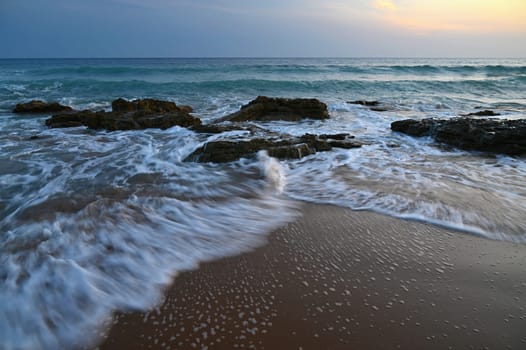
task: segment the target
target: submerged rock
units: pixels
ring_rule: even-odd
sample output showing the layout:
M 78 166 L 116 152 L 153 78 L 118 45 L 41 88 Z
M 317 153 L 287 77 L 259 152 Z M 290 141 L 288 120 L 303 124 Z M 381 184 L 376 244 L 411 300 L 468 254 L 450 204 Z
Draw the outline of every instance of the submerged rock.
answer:
M 330 151 L 333 147 L 348 148 L 354 148 L 361 147 L 362 143 L 349 139 L 353 137 L 338 140 L 334 139 L 323 139 L 316 135 L 306 134 L 300 137 L 294 137 L 287 135 L 282 135 L 282 138 L 257 138 L 246 140 L 218 140 L 209 142 L 196 150 L 185 159 L 187 161 L 208 162 L 223 163 L 237 160 L 241 158 L 249 158 L 254 156 L 259 150 L 266 150 L 270 156 L 280 159 L 298 159 L 320 151 Z
M 360 105 L 362 106 L 369 107 L 370 110 L 378 112 L 385 112 L 389 110 L 389 109 L 384 106 L 383 105 L 382 107 L 380 102 L 375 100 L 370 101 L 364 100 L 357 100 L 353 101 L 347 101 L 347 103 L 352 104 Z
M 39 100 L 33 100 L 26 103 L 21 103 L 17 104 L 13 110 L 13 113 L 24 114 L 42 114 L 51 113 L 68 112 L 73 111 L 73 108 L 61 104 L 57 102 L 46 102 Z
M 259 95 L 256 99 L 241 107 L 239 111 L 224 117 L 219 120 L 237 122 L 257 120 L 267 121 L 268 120 L 275 120 L 296 121 L 307 118 L 314 119 L 328 119 L 329 115 L 326 104 L 316 99 L 310 99 L 298 98 L 294 99 L 284 98 L 272 98 Z
M 483 110 L 481 111 L 475 112 L 461 115 L 464 117 L 475 116 L 498 116 L 501 114 L 490 110 Z
M 230 131 L 251 131 L 254 129 L 250 126 L 246 126 L 235 124 L 216 124 L 203 124 L 191 127 L 191 129 L 196 132 L 202 133 L 213 134 L 217 134 Z
M 481 119 L 461 118 L 454 118 L 452 119 L 437 119 L 409 120 L 396 121 L 391 124 L 391 130 L 401 132 L 413 136 L 432 136 L 435 140 L 463 149 L 507 154 L 510 155 L 521 155 L 526 154 L 526 119 L 514 120 Z
M 347 103 L 351 104 L 355 104 L 370 107 L 375 107 L 379 105 L 380 103 L 380 102 L 375 100 L 371 101 L 363 100 L 356 100 L 354 101 L 348 101 Z
M 118 99 L 112 102 L 112 112 L 99 111 L 95 112 L 87 110 L 64 114 L 57 114 L 46 120 L 46 125 L 52 128 L 59 128 L 85 126 L 91 129 L 105 129 L 109 131 L 122 130 L 138 130 L 150 128 L 155 128 L 166 129 L 174 126 L 189 127 L 195 127 L 201 125 L 201 120 L 189 114 L 191 108 L 187 106 L 178 106 L 173 102 L 149 99 L 129 101 L 122 99 Z

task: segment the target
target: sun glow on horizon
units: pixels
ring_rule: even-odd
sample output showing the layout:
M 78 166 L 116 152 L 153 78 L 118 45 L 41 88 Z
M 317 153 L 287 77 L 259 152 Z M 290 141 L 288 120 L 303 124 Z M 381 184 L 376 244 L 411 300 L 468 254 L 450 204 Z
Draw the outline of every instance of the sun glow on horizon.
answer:
M 526 0 L 456 0 L 452 1 L 444 0 L 377 0 L 372 3 L 373 8 L 380 13 L 382 21 L 407 30 L 425 32 L 446 32 L 456 31 L 468 33 L 494 32 L 526 33 Z

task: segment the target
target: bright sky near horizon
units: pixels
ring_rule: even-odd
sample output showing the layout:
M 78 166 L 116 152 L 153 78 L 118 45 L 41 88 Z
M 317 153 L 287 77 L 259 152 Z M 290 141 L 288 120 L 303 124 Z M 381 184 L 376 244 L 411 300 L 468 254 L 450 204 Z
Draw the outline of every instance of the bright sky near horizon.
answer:
M 526 0 L 265 0 L 45 0 L 0 0 L 0 32 L 2 39 L 0 57 L 233 57 L 237 56 L 252 57 L 377 57 L 526 57 Z

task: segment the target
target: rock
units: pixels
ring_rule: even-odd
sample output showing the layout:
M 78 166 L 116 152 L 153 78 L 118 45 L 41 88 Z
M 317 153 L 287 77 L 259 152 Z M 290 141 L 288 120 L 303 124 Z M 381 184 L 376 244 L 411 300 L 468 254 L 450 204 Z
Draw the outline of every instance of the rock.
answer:
M 149 128 L 155 128 L 166 129 L 173 126 L 190 127 L 197 127 L 201 125 L 201 120 L 189 114 L 191 108 L 187 106 L 178 106 L 172 102 L 155 100 L 151 99 L 128 101 L 123 99 L 119 99 L 112 102 L 112 112 L 99 111 L 95 112 L 87 110 L 66 114 L 57 114 L 46 120 L 46 125 L 52 128 L 59 128 L 85 126 L 91 129 L 105 129 L 109 131 L 122 130 L 139 130 Z
M 52 113 L 69 112 L 74 110 L 71 107 L 62 105 L 57 102 L 45 102 L 38 100 L 33 100 L 26 103 L 21 103 L 17 104 L 13 110 L 13 113 L 26 114 L 41 114 Z
M 358 148 L 362 146 L 367 143 L 365 143 L 360 141 L 350 140 L 329 140 L 328 143 L 332 148 L 342 148 L 347 149 Z
M 272 147 L 267 150 L 269 156 L 280 159 L 300 159 L 306 156 L 316 153 L 316 150 L 311 148 L 306 144 L 300 143 L 301 144 L 296 144 L 284 146 Z
M 188 161 L 209 162 L 221 163 L 234 161 L 243 158 L 250 157 L 260 150 L 275 147 L 279 147 L 288 145 L 280 141 L 274 142 L 264 139 L 256 138 L 258 139 L 246 140 L 219 140 L 209 142 L 195 151 L 184 160 Z
M 514 120 L 481 119 L 463 118 L 454 118 L 452 119 L 438 119 L 406 120 L 398 121 L 391 124 L 391 129 L 414 136 L 432 136 L 436 141 L 440 142 L 463 149 L 505 154 L 512 155 L 521 155 L 526 154 L 526 119 Z
M 371 111 L 380 112 L 385 112 L 389 111 L 389 109 L 380 107 L 374 107 L 370 108 Z
M 309 145 L 309 146 L 317 151 L 328 151 L 332 149 L 332 147 L 327 140 L 320 139 L 317 135 L 311 134 L 305 134 L 299 138 L 300 142 Z
M 151 99 L 141 99 L 130 101 L 120 98 L 113 101 L 112 104 L 112 112 L 132 112 L 141 111 L 147 113 L 159 113 L 178 112 L 182 111 L 188 113 L 192 112 L 192 108 L 189 106 L 177 106 L 174 102 Z
M 300 137 L 295 137 L 284 135 L 280 138 L 269 139 L 267 138 L 256 138 L 249 140 L 218 140 L 209 142 L 196 150 L 184 160 L 186 161 L 209 162 L 220 163 L 234 161 L 243 158 L 249 158 L 254 156 L 259 150 L 266 150 L 270 156 L 280 159 L 298 159 L 317 152 L 330 150 L 334 147 L 351 148 L 361 147 L 361 143 L 349 139 L 335 140 L 326 140 L 322 139 L 316 135 L 306 134 Z
M 430 136 L 431 129 L 435 124 L 435 119 L 424 119 L 420 120 L 406 119 L 407 120 L 402 120 L 391 123 L 391 130 L 401 132 L 409 135 L 419 137 L 426 136 Z
M 379 105 L 381 103 L 378 101 L 372 101 L 360 100 L 357 100 L 353 101 L 348 101 L 347 103 L 351 104 L 355 104 L 370 107 L 375 107 Z
M 380 102 L 375 100 L 371 101 L 363 100 L 357 100 L 353 101 L 349 101 L 346 103 L 359 105 L 367 107 L 372 111 L 381 112 L 385 112 L 389 110 L 388 108 L 380 106 L 381 104 Z
M 482 111 L 471 113 L 460 115 L 465 117 L 474 116 L 499 116 L 500 114 L 501 113 L 497 113 L 491 110 L 484 110 Z
M 257 120 L 265 121 L 272 120 L 298 121 L 305 118 L 316 119 L 328 119 L 329 115 L 326 104 L 316 99 L 305 99 L 299 98 L 295 99 L 281 98 L 271 98 L 263 96 L 259 96 L 248 104 L 241 107 L 239 111 L 230 115 L 221 118 L 220 121 L 228 121 L 237 122 Z
M 341 133 L 337 134 L 322 134 L 317 137 L 320 139 L 325 140 L 329 139 L 334 140 L 344 140 L 348 138 L 353 138 L 355 137 L 347 133 Z

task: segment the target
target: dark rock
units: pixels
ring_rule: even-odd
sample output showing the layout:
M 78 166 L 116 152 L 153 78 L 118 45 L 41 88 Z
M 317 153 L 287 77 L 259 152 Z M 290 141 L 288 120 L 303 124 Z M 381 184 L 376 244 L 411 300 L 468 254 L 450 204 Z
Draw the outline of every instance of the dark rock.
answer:
M 371 111 L 380 112 L 385 112 L 389 110 L 390 109 L 379 107 L 374 107 L 370 108 Z
M 325 140 L 329 139 L 336 140 L 344 140 L 348 138 L 353 138 L 355 137 L 347 133 L 341 133 L 337 134 L 322 134 L 317 137 L 320 139 Z
M 315 153 L 316 151 L 303 142 L 299 144 L 288 145 L 284 146 L 272 147 L 267 150 L 269 156 L 280 159 L 301 159 L 301 158 Z
M 212 141 L 199 148 L 186 158 L 186 161 L 211 162 L 220 163 L 234 161 L 243 158 L 248 158 L 253 157 L 259 150 L 266 150 L 270 156 L 280 159 L 298 159 L 317 152 L 330 150 L 334 147 L 349 148 L 361 147 L 361 143 L 349 139 L 337 140 L 325 140 L 320 138 L 316 135 L 306 134 L 300 137 L 296 137 L 281 135 L 284 137 L 275 139 L 261 138 L 256 138 L 249 140 L 222 140 Z
M 26 103 L 21 103 L 17 104 L 13 110 L 14 113 L 25 114 L 27 113 L 38 114 L 54 113 L 74 111 L 71 107 L 62 105 L 57 102 L 45 102 L 38 100 L 33 100 Z
M 364 145 L 364 143 L 360 141 L 350 140 L 329 140 L 328 143 L 332 148 L 342 148 L 347 149 L 358 148 Z
M 389 110 L 388 108 L 380 106 L 381 104 L 380 102 L 375 100 L 371 101 L 361 100 L 358 100 L 354 101 L 349 101 L 346 103 L 359 105 L 367 107 L 372 111 L 381 112 L 385 112 Z
M 332 149 L 332 148 L 327 140 L 320 139 L 317 135 L 311 134 L 304 134 L 299 138 L 301 143 L 305 143 L 317 151 L 328 151 Z
M 351 104 L 355 104 L 370 107 L 375 107 L 379 105 L 381 103 L 378 101 L 372 101 L 360 100 L 357 100 L 353 101 L 348 101 L 347 103 Z
M 105 129 L 109 131 L 122 130 L 139 130 L 149 128 L 155 128 L 166 129 L 173 126 L 190 127 L 196 127 L 201 125 L 201 120 L 189 114 L 191 108 L 187 106 L 178 107 L 174 102 L 153 100 L 151 99 L 128 101 L 121 99 L 112 102 L 112 112 L 99 111 L 95 112 L 87 110 L 66 114 L 57 114 L 46 120 L 46 125 L 52 128 L 59 128 L 85 126 L 91 129 Z
M 499 116 L 500 114 L 501 113 L 497 113 L 491 110 L 485 110 L 476 112 L 472 113 L 464 114 L 462 116 L 466 117 L 473 116 Z
M 192 108 L 189 106 L 177 106 L 174 102 L 151 99 L 141 99 L 130 101 L 120 98 L 113 101 L 112 104 L 112 112 L 135 112 L 139 111 L 147 113 L 156 113 L 183 112 L 189 113 L 192 112 Z
M 437 141 L 445 143 L 449 145 L 468 150 L 474 150 L 512 155 L 517 155 L 526 154 L 526 119 L 514 120 L 481 119 L 463 118 L 454 118 L 452 119 L 438 119 L 406 120 L 398 121 L 391 124 L 391 130 L 402 132 L 414 136 L 432 136 Z
M 273 141 L 257 138 L 258 139 L 246 140 L 222 140 L 212 141 L 199 148 L 186 158 L 187 161 L 210 162 L 221 163 L 234 161 L 243 158 L 252 157 L 258 150 L 267 149 L 275 147 L 287 146 L 289 144 L 282 141 Z
M 241 107 L 239 111 L 230 115 L 221 118 L 220 121 L 230 121 L 237 122 L 257 120 L 276 120 L 297 121 L 305 118 L 318 119 L 327 119 L 329 116 L 326 104 L 316 99 L 305 99 L 271 98 L 263 96 L 259 96 L 248 104 Z
M 418 137 L 425 136 L 430 136 L 432 128 L 436 125 L 434 119 L 426 119 L 418 120 L 408 119 L 406 120 L 402 120 L 391 123 L 391 130 L 401 132 L 409 135 Z

